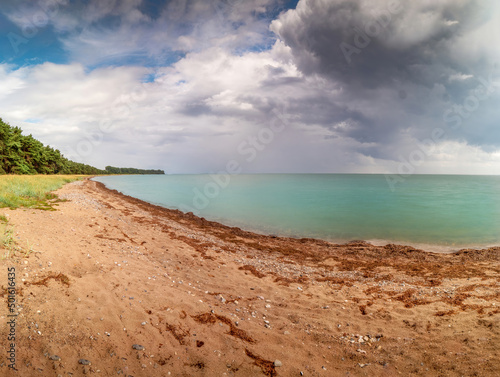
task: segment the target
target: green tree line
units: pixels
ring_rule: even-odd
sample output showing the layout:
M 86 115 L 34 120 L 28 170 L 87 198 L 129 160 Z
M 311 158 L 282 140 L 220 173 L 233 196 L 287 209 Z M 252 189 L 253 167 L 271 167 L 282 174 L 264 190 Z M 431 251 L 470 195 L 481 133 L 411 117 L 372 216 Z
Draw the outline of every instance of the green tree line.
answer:
M 85 164 L 72 161 L 64 157 L 60 151 L 44 144 L 34 138 L 30 135 L 26 136 L 22 134 L 21 128 L 11 126 L 0 118 L 0 174 L 79 174 L 88 175 L 111 174 L 164 174 L 164 172 L 159 170 L 145 170 L 129 168 L 117 168 L 108 167 L 104 170 Z M 114 172 L 116 168 L 119 172 Z M 112 172 L 107 168 L 111 168 Z
M 106 166 L 105 169 L 108 174 L 165 174 L 163 170 L 149 169 L 126 168 L 123 168 L 108 166 Z

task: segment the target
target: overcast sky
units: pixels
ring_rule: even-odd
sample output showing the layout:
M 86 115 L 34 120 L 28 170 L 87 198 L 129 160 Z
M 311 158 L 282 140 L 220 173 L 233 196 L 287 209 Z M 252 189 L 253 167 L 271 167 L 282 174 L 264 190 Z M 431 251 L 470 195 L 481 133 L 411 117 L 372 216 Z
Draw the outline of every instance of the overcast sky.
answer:
M 233 170 L 240 172 L 379 173 L 404 174 L 413 173 L 500 174 L 500 3 L 496 0 L 302 0 L 296 1 L 274 0 L 70 0 L 0 1 L 0 118 L 60 150 L 69 158 L 103 168 L 107 165 L 163 169 L 169 173 L 206 173 Z

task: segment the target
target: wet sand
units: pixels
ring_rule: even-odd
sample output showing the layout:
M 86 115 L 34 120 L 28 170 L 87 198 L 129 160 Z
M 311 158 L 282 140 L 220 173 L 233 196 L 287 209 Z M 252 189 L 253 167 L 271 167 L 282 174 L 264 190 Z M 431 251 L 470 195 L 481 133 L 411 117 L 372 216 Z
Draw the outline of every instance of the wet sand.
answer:
M 7 268 L 16 267 L 18 316 L 16 320 L 16 372 L 8 371 L 8 309 L 5 304 L 1 312 L 0 375 L 45 376 L 121 375 L 126 376 L 399 376 L 500 376 L 500 248 L 461 251 L 449 254 L 438 254 L 399 245 L 374 246 L 361 240 L 342 245 L 311 239 L 295 239 L 259 235 L 146 203 L 107 189 L 100 182 L 84 181 L 66 185 L 56 194 L 67 201 L 58 203 L 57 212 L 28 209 L 1 210 L 10 220 L 18 246 L 34 251 L 27 256 L 2 260 L 0 271 L 3 300 L 7 302 Z

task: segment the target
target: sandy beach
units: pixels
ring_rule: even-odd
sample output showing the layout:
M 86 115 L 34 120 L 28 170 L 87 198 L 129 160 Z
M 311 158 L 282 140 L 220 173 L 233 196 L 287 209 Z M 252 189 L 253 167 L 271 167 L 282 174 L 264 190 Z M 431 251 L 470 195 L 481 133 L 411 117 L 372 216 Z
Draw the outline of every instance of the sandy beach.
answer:
M 1 310 L 0 375 L 39 376 L 331 376 L 500 376 L 500 247 L 483 250 L 464 250 L 451 254 L 437 254 L 398 245 L 374 246 L 360 240 L 341 245 L 310 239 L 295 239 L 259 235 L 152 205 L 107 189 L 101 183 L 85 180 L 66 185 L 56 193 L 62 200 L 55 211 L 24 209 L 2 209 L 12 226 L 17 244 L 32 250 L 28 257 L 0 260 L 0 280 L 4 302 L 8 302 L 8 269 L 14 267 L 16 288 L 15 351 L 16 372 L 9 369 L 9 314 L 7 304 Z

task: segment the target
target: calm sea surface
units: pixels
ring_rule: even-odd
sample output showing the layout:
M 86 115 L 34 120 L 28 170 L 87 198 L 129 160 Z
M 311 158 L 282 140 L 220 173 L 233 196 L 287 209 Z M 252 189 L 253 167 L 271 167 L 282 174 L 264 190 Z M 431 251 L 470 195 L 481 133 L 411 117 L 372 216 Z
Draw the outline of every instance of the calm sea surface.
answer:
M 285 174 L 281 175 L 235 175 L 231 176 L 185 175 L 107 176 L 93 179 L 125 194 L 169 208 L 193 212 L 200 216 L 226 224 L 262 233 L 300 237 L 311 237 L 337 241 L 360 239 L 381 243 L 389 241 L 424 246 L 432 245 L 437 251 L 453 250 L 465 246 L 479 246 L 500 245 L 500 176 L 488 176 L 415 175 L 396 185 L 393 191 L 383 175 L 311 174 Z

